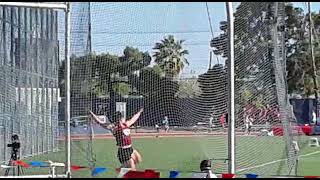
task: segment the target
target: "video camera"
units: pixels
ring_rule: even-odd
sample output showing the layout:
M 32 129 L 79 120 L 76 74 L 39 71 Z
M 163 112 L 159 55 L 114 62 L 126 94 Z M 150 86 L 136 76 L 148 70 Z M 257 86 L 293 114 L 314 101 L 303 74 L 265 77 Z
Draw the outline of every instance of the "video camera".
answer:
M 11 139 L 12 143 L 11 144 L 7 144 L 7 147 L 11 147 L 13 152 L 15 153 L 19 151 L 20 147 L 20 145 L 19 136 L 15 134 L 13 135 L 12 135 Z

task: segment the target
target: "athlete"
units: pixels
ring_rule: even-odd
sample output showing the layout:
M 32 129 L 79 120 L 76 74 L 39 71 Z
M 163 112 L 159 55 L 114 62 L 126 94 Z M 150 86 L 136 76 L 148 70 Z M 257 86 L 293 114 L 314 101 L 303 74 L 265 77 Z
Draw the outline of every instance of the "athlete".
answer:
M 126 168 L 131 168 L 132 170 L 136 170 L 137 163 L 141 163 L 142 159 L 140 153 L 132 147 L 132 140 L 130 134 L 130 127 L 138 120 L 140 116 L 143 111 L 143 109 L 142 108 L 139 112 L 134 115 L 131 119 L 127 120 L 124 117 L 121 112 L 116 112 L 116 122 L 114 123 L 109 124 L 102 122 L 91 110 L 90 113 L 92 117 L 95 121 L 96 122 L 104 128 L 111 131 L 116 140 L 116 144 L 118 147 L 118 152 L 117 156 L 121 164 L 121 167 Z

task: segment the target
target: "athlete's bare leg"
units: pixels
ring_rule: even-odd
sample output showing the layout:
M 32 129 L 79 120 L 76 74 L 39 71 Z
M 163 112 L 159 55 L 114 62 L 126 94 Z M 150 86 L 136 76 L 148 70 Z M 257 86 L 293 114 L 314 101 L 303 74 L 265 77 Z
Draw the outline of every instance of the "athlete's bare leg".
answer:
M 134 170 L 135 172 L 136 168 L 135 159 L 134 161 L 132 157 L 129 161 L 129 163 L 131 170 Z
M 165 133 L 168 133 L 169 129 L 169 126 L 165 126 Z
M 121 168 L 130 168 L 130 165 L 129 160 L 125 162 L 126 163 L 121 164 Z
M 142 162 L 142 158 L 140 154 L 137 150 L 134 150 L 131 156 L 131 157 L 135 162 L 135 164 L 141 163 Z
M 136 170 L 135 162 L 131 157 L 131 159 L 127 161 L 121 165 L 121 168 L 129 168 L 133 170 Z

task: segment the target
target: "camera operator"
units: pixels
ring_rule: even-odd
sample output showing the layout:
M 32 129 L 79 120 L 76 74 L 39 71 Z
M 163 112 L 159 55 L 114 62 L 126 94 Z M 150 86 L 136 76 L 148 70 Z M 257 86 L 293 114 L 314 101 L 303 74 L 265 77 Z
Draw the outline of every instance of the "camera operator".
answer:
M 212 164 L 211 160 L 203 160 L 202 162 L 201 160 L 200 167 L 200 172 L 194 173 L 192 174 L 192 178 L 217 178 L 217 177 L 212 171 L 211 166 L 211 162 Z
M 19 155 L 18 157 L 20 146 L 19 136 L 15 134 L 13 135 L 12 135 L 11 139 L 12 143 L 7 145 L 7 147 L 8 147 L 12 148 L 12 152 L 11 157 L 12 160 L 19 160 Z

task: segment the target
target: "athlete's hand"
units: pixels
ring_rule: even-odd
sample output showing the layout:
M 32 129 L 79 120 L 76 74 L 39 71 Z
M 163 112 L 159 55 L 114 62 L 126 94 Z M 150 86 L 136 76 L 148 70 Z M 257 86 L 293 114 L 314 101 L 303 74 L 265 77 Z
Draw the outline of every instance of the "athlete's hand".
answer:
M 89 114 L 93 116 L 94 115 L 92 111 L 90 110 L 89 109 Z
M 92 117 L 90 119 L 95 122 L 99 124 L 100 124 L 102 123 L 98 121 L 100 120 L 96 119 L 97 118 L 95 114 L 91 111 L 89 111 L 89 114 L 91 115 L 88 115 Z
M 144 112 L 143 111 L 143 108 L 141 108 L 139 112 L 140 113 Z

